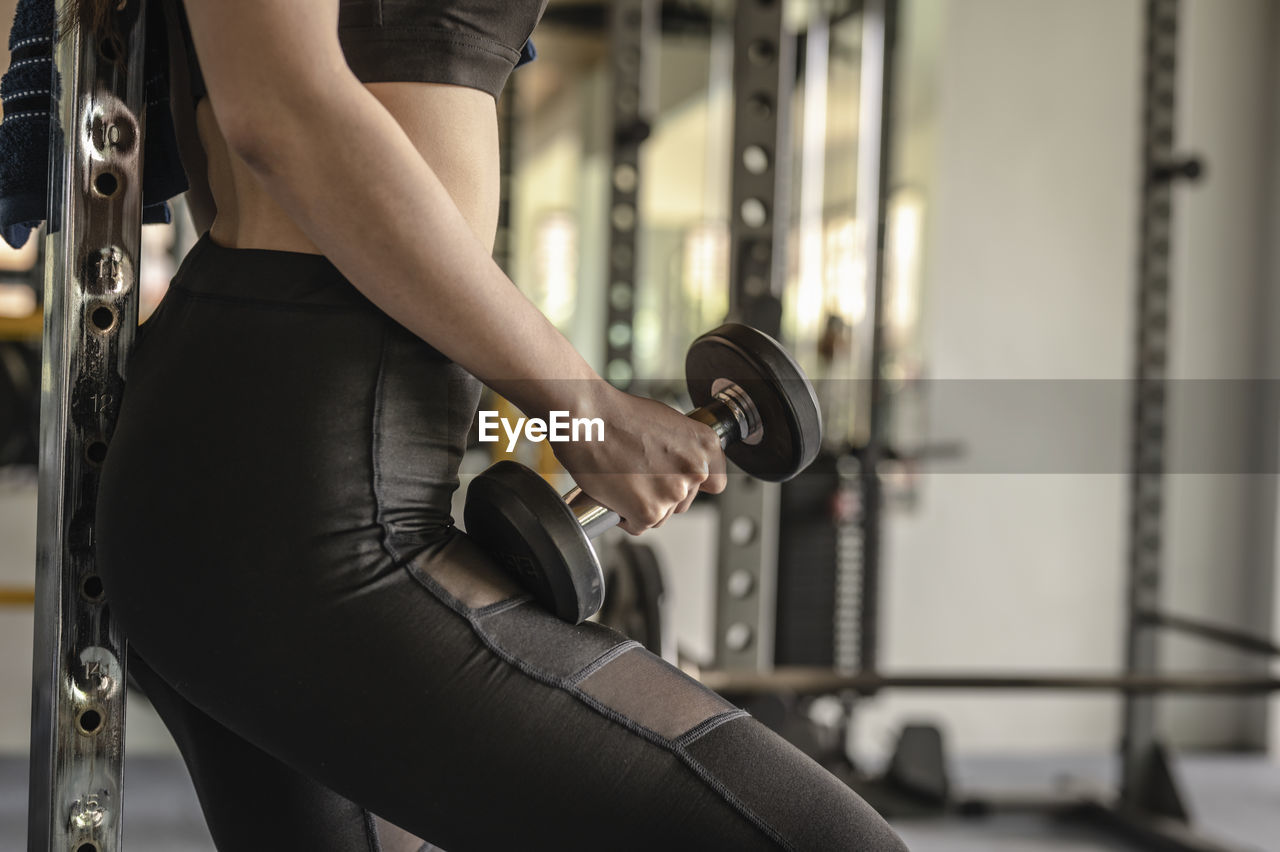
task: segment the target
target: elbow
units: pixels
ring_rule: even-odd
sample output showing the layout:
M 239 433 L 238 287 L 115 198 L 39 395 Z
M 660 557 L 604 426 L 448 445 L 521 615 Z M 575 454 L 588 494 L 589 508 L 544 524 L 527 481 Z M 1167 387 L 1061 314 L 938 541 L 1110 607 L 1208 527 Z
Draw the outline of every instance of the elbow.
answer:
M 296 172 L 299 163 L 314 161 L 330 145 L 334 126 L 345 126 L 354 123 L 352 106 L 368 94 L 354 75 L 344 69 L 344 73 L 318 73 L 294 76 L 275 85 L 254 87 L 247 85 L 209 92 L 216 127 L 231 154 L 238 158 L 259 178 L 273 178 Z
M 335 96 L 342 89 L 331 80 L 303 77 L 299 75 L 271 86 L 243 86 L 211 93 L 211 103 L 217 128 L 231 153 L 245 162 L 252 171 L 274 173 L 288 165 L 304 149 L 314 144 L 329 129 L 317 125 L 318 117 L 332 114 L 336 110 Z
M 227 145 L 229 152 L 244 162 L 253 172 L 274 171 L 279 157 L 287 154 L 283 149 L 291 136 L 284 127 L 287 119 L 283 112 L 270 110 L 264 103 L 242 103 L 230 104 L 222 110 L 215 110 L 215 119 L 218 131 Z
M 314 154 L 318 144 L 332 133 L 333 116 L 346 113 L 354 89 L 357 96 L 365 93 L 356 78 L 348 73 L 349 79 L 330 77 L 295 81 L 293 85 L 258 89 L 240 96 L 224 97 L 222 101 L 212 100 L 215 122 L 229 150 L 259 176 L 273 175 L 289 169 L 300 159 Z

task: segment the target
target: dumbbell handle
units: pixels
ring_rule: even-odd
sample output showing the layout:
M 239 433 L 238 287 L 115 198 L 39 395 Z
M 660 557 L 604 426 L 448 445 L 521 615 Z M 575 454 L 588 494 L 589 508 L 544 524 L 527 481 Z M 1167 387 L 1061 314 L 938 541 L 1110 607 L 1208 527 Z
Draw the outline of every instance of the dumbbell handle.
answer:
M 758 410 L 748 395 L 737 385 L 730 382 L 718 382 L 711 402 L 690 412 L 685 416 L 710 426 L 718 436 L 722 450 L 734 441 L 745 440 L 754 443 L 762 436 L 762 427 Z M 583 493 L 579 486 L 562 495 L 588 538 L 593 538 L 618 524 L 621 520 L 619 515 Z

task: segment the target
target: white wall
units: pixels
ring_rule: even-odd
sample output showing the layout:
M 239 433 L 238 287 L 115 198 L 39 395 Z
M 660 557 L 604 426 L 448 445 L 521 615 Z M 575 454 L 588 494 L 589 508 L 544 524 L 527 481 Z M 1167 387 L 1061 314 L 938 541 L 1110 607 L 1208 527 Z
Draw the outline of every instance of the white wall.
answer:
M 1132 374 L 1136 258 L 1142 11 L 1139 0 L 907 0 L 895 180 L 922 187 L 927 198 L 925 351 L 935 384 L 930 420 L 934 439 L 964 441 L 967 458 L 924 477 L 918 510 L 893 514 L 888 522 L 882 622 L 883 665 L 894 670 L 1116 670 L 1122 661 L 1128 400 L 1122 381 Z M 1171 377 L 1218 379 L 1259 375 L 1264 365 L 1258 303 L 1263 291 L 1265 127 L 1270 6 L 1263 0 L 1187 0 L 1183 16 L 1180 139 L 1207 157 L 1210 177 L 1198 187 L 1179 190 L 1176 210 Z M 1273 477 L 1178 475 L 1168 481 L 1165 603 L 1180 612 L 1263 632 L 1269 622 L 1271 555 L 1258 545 L 1270 536 Z M 1119 701 L 1107 696 L 894 693 L 871 702 L 861 715 L 858 746 L 872 752 L 889 744 L 898 725 L 911 717 L 941 721 L 957 751 L 1112 749 L 1118 737 Z M 1264 735 L 1257 701 L 1171 699 L 1161 718 L 1175 741 L 1184 745 L 1259 745 Z M 1166 666 L 1221 670 L 1248 662 L 1184 639 L 1165 643 Z M 1175 390 L 1171 442 L 1181 452 L 1199 427 L 1187 397 Z M 1258 452 L 1258 419 L 1243 416 L 1218 426 L 1222 441 Z M 1072 402 L 1052 411 L 1043 401 L 1056 395 Z M 964 384 L 969 380 L 1020 380 L 1001 386 Z M 993 386 L 1010 409 L 991 406 Z M 1052 384 L 1065 379 L 1099 380 L 1085 384 Z M 1062 443 L 1075 448 L 1053 459 Z
M 32 643 L 33 618 L 31 606 L 0 606 L 0 753 L 25 751 L 27 747 L 31 697 Z M 33 584 L 35 555 L 35 529 L 36 509 L 34 477 L 23 477 L 7 474 L 0 477 L 0 586 L 28 588 Z
M 1263 310 L 1259 310 L 1259 320 L 1270 328 L 1280 328 L 1280 241 L 1270 240 L 1267 273 L 1267 297 Z M 1262 177 L 1268 187 L 1269 202 L 1264 219 L 1265 225 L 1271 234 L 1280 223 L 1280 158 L 1272 157 Z M 1272 150 L 1280 136 L 1280 57 L 1273 52 L 1268 77 L 1271 83 L 1269 136 Z M 1262 530 L 1260 534 L 1264 547 L 1270 547 L 1273 568 L 1280 565 L 1280 498 L 1273 492 L 1270 506 L 1272 523 L 1271 531 Z M 1280 442 L 1280 401 L 1274 393 L 1264 407 L 1262 429 L 1275 441 Z M 1280 700 L 1272 700 L 1270 704 L 1269 749 L 1273 759 L 1280 760 Z M 1264 355 L 1270 367 L 1270 377 L 1280 377 L 1280 335 L 1264 334 Z M 1269 601 L 1271 608 L 1271 636 L 1280 636 L 1280 584 L 1272 571 L 1272 594 Z M 1272 44 L 1280 43 L 1280 10 L 1273 9 L 1268 30 Z M 1274 443 L 1268 460 L 1272 471 L 1277 470 L 1280 451 Z M 1270 668 L 1273 673 L 1280 674 L 1280 660 L 1275 660 Z
M 1204 155 L 1208 169 L 1205 180 L 1181 195 L 1175 221 L 1170 376 L 1187 381 L 1172 394 L 1171 453 L 1185 465 L 1204 457 L 1210 441 L 1219 446 L 1222 460 L 1261 472 L 1261 456 L 1273 451 L 1276 435 L 1262 433 L 1261 410 L 1245 406 L 1253 394 L 1232 380 L 1274 377 L 1265 349 L 1274 327 L 1264 321 L 1271 282 L 1267 275 L 1269 189 L 1266 177 L 1272 159 L 1273 27 L 1276 5 L 1270 0 L 1192 0 L 1184 3 L 1179 80 L 1179 140 L 1184 149 Z M 1169 478 L 1167 508 L 1167 608 L 1263 635 L 1270 633 L 1274 555 L 1267 546 L 1273 527 L 1274 475 L 1182 473 Z M 1166 701 L 1164 717 L 1169 728 L 1189 743 L 1262 745 L 1265 739 L 1265 701 L 1225 701 L 1182 698 Z M 1266 670 L 1266 661 L 1185 638 L 1171 638 L 1164 644 L 1169 663 L 1202 670 Z
M 965 380 L 1120 379 L 1128 374 L 1131 276 L 1135 242 L 1139 19 L 1136 3 L 1111 0 L 1065 3 L 1054 0 L 913 0 L 904 6 L 906 43 L 927 27 L 937 40 L 930 66 L 902 68 L 903 97 L 936 105 L 901 116 L 897 129 L 910 158 L 900 163 L 899 180 L 923 187 L 927 201 L 925 343 L 930 375 L 957 405 L 930 412 L 934 439 L 964 441 L 969 458 L 999 459 L 1019 427 L 1002 422 L 1002 412 L 963 410 Z M 1061 669 L 1114 665 L 1120 651 L 1121 554 L 1124 480 L 1120 475 L 980 473 L 928 474 L 916 512 L 890 515 L 886 532 L 882 630 L 883 666 L 892 670 Z M 941 721 L 958 751 L 1089 749 L 1114 740 L 1115 701 L 1093 697 L 932 694 L 888 693 L 864 710 L 858 735 L 865 750 L 886 746 L 902 721 L 917 718 Z M 1096 439 L 1121 445 L 1124 422 L 1117 410 L 1114 420 L 1092 424 Z M 957 418 L 977 418 L 966 428 Z

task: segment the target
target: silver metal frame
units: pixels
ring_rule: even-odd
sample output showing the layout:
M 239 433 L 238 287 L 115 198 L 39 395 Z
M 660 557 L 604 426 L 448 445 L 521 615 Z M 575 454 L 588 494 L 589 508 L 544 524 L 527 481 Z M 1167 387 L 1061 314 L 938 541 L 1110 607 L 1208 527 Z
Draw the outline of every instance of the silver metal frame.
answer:
M 784 282 L 789 212 L 791 106 L 795 69 L 795 35 L 786 26 L 782 1 L 738 0 L 734 15 L 732 183 L 730 210 L 730 316 L 778 338 L 780 334 L 779 296 Z M 777 484 L 758 482 L 740 474 L 732 474 L 719 502 L 720 518 L 717 542 L 715 657 L 717 669 L 759 671 L 773 667 L 776 620 L 776 589 L 780 492 Z
M 778 320 L 759 307 L 779 298 L 785 280 L 791 175 L 791 112 L 795 71 L 795 34 L 787 28 L 783 11 L 785 4 L 776 0 L 738 0 L 734 16 L 733 109 L 732 175 L 730 213 L 730 315 L 776 338 L 781 335 Z
M 1146 677 L 1158 673 L 1158 628 L 1140 614 L 1160 609 L 1162 558 L 1163 486 L 1165 448 L 1170 280 L 1170 239 L 1172 219 L 1172 188 L 1170 178 L 1160 170 L 1174 159 L 1176 116 L 1176 64 L 1179 0 L 1147 0 L 1144 69 L 1141 212 L 1136 321 L 1137 344 L 1132 426 L 1128 558 L 1128 616 L 1126 628 L 1126 673 Z M 1120 803 L 1139 807 L 1148 763 L 1157 744 L 1155 697 L 1127 694 L 1124 699 L 1121 756 Z
M 607 293 L 605 331 L 605 375 L 617 388 L 628 389 L 634 378 L 633 341 L 639 231 L 640 147 L 649 134 L 657 96 L 652 53 L 659 40 L 659 6 L 656 0 L 617 0 L 609 4 L 609 35 L 612 60 L 612 123 L 613 131 L 610 182 Z
M 127 0 L 115 14 L 123 44 L 102 44 L 85 26 L 65 34 L 55 48 L 50 173 L 49 225 L 46 240 L 44 357 L 41 412 L 41 444 L 28 840 L 29 851 L 115 852 L 121 845 L 125 717 L 125 640 L 112 617 L 94 566 L 95 502 L 100 464 L 110 440 L 124 383 L 124 367 L 136 328 L 140 234 L 145 0 Z
M 841 453 L 837 466 L 839 498 L 855 507 L 836 520 L 834 608 L 832 630 L 834 667 L 843 671 L 873 673 L 877 668 L 882 496 L 881 465 L 887 452 L 887 423 L 891 406 L 884 377 L 885 345 L 883 240 L 885 235 L 888 162 L 886 143 L 890 123 L 891 47 L 897 11 L 895 0 L 861 0 L 840 11 L 841 16 L 857 14 L 860 32 L 859 55 L 858 138 L 856 148 L 856 196 L 851 212 L 860 226 L 861 254 L 865 259 L 865 279 L 852 285 L 867 288 L 867 334 L 857 334 L 848 356 L 854 376 L 864 371 L 868 379 L 857 391 L 836 393 L 834 399 L 865 414 L 865 431 L 850 450 L 846 436 L 834 436 Z M 805 37 L 806 77 L 826 73 L 829 51 L 831 12 L 821 5 L 814 7 Z M 803 162 L 802 219 L 821 216 L 821 186 L 813 187 L 808 172 L 821 171 L 824 149 L 812 151 L 806 141 L 806 152 L 816 163 Z M 806 98 L 817 88 L 820 104 L 826 99 L 825 88 L 806 80 Z
M 836 616 L 836 643 L 840 653 L 837 663 L 845 667 L 853 662 L 852 646 L 856 647 L 857 668 L 864 673 L 875 673 L 878 663 L 879 611 L 883 496 L 881 468 L 888 438 L 887 422 L 891 405 L 884 376 L 885 343 L 883 243 L 887 217 L 888 156 L 885 151 L 890 111 L 889 31 L 896 10 L 889 5 L 895 0 L 864 0 L 862 16 L 856 218 L 864 224 L 866 266 L 872 328 L 866 360 L 869 366 L 868 407 L 870 418 L 866 444 L 862 449 L 858 465 L 859 493 L 856 533 L 845 531 L 844 535 L 857 539 L 858 553 L 848 566 L 856 576 L 846 574 L 842 563 L 838 583 L 842 591 L 853 584 L 857 589 L 857 612 L 839 611 Z M 856 637 L 849 635 L 856 623 Z

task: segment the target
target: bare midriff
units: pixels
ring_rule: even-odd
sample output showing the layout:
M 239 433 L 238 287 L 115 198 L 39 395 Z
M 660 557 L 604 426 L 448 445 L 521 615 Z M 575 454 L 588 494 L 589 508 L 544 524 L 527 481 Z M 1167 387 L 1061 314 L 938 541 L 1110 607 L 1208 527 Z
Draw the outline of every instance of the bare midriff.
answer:
M 388 109 L 445 187 L 474 232 L 484 245 L 492 248 L 497 223 L 499 199 L 499 154 L 495 100 L 486 92 L 462 86 L 414 82 L 370 83 L 366 87 Z M 225 247 L 268 249 L 312 253 L 322 253 L 263 188 L 245 163 L 227 147 L 207 97 L 196 106 L 196 125 L 208 159 L 208 183 L 217 212 L 210 229 L 211 239 Z M 331 127 L 329 142 L 335 146 L 343 145 L 346 128 Z M 407 184 L 402 191 L 412 193 L 415 189 Z M 314 179 L 323 182 L 327 177 L 320 173 Z

